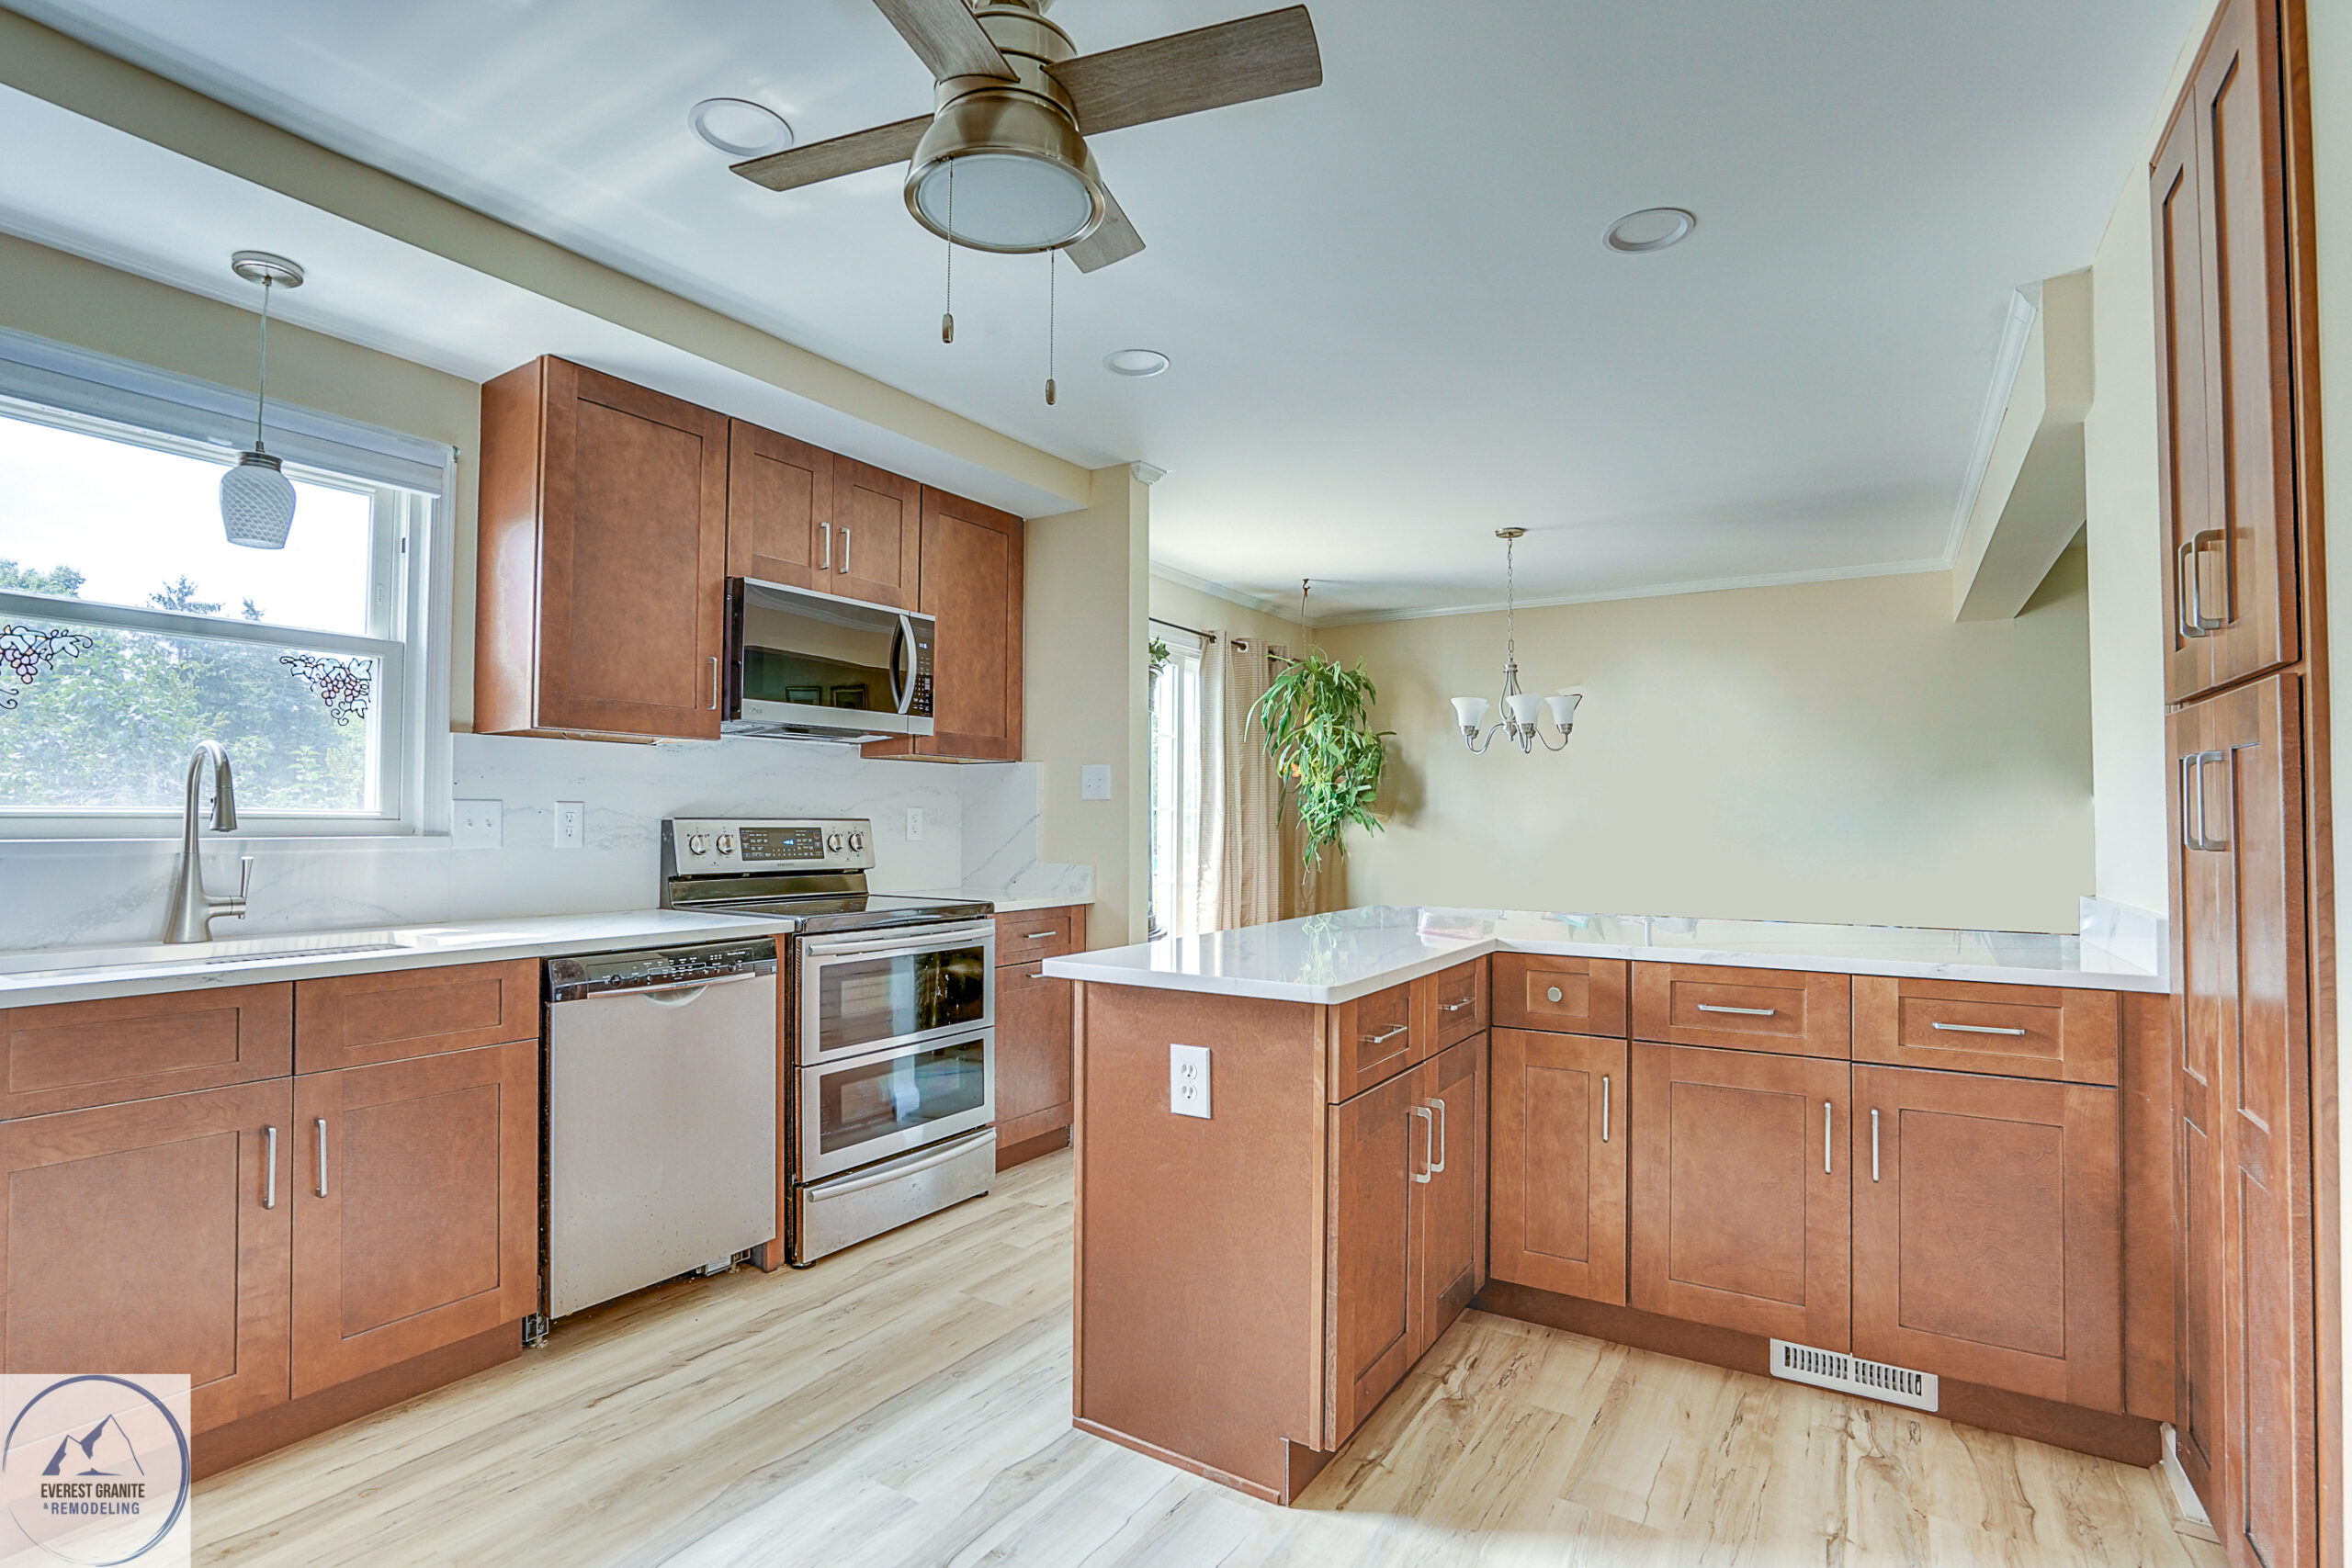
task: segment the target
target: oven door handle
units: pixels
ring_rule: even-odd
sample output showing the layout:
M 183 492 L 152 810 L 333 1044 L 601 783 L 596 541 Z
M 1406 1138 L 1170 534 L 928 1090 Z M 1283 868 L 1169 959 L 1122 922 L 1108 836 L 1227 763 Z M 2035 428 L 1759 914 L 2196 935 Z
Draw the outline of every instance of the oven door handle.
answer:
M 824 937 L 803 939 L 802 951 L 809 957 L 821 957 L 895 952 L 919 953 L 966 945 L 977 941 L 993 942 L 996 929 L 992 920 L 960 925 L 899 928 L 897 935 L 857 938 Z
M 969 1152 L 969 1145 L 966 1139 L 958 1138 L 946 1146 L 925 1156 L 845 1181 L 808 1186 L 802 1190 L 807 1200 L 812 1203 L 849 1195 L 943 1165 Z

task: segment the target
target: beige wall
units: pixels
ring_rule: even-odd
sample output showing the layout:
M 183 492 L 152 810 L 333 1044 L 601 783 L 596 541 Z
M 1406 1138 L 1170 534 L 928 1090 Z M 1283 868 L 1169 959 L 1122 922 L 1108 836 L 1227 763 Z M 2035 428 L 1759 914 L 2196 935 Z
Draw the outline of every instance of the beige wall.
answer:
M 1083 511 L 1031 521 L 1027 526 L 1024 626 L 1026 676 L 1025 756 L 1041 766 L 1040 856 L 1045 861 L 1092 864 L 1096 897 L 1088 925 L 1091 947 L 1119 946 L 1144 939 L 1148 903 L 1147 697 L 1148 488 L 1124 464 L 1092 473 L 1092 503 Z M 1114 769 L 1110 801 L 1080 800 L 1080 768 L 1105 763 Z
M 1505 618 L 1492 613 L 1373 624 L 1317 634 L 1341 661 L 1363 660 L 1379 688 L 1378 723 L 1394 730 L 1384 835 L 1351 835 L 1347 903 L 1436 902 L 1544 908 L 2074 931 L 2093 870 L 2084 552 L 2068 550 L 2025 613 L 2011 622 L 1954 623 L 1949 573 L 1927 573 L 1530 610 L 1517 619 L 1522 682 L 1532 691 L 1574 685 L 1587 695 L 1566 754 L 1467 753 L 1444 699 L 1498 690 Z
M 1150 616 L 1195 630 L 1257 638 L 1271 644 L 1296 648 L 1305 640 L 1296 621 L 1244 606 L 1154 574 L 1148 583 Z

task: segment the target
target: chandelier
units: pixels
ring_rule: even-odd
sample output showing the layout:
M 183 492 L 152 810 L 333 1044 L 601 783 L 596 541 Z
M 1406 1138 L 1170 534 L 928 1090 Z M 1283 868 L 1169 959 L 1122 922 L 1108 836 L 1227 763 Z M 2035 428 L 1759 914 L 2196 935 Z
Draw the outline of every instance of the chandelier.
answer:
M 1555 695 L 1541 696 L 1521 692 L 1515 651 L 1515 542 L 1526 530 L 1517 527 L 1498 530 L 1496 536 L 1507 542 L 1507 623 L 1506 657 L 1498 721 L 1481 737 L 1479 729 L 1491 705 L 1480 697 L 1455 697 L 1451 699 L 1465 744 L 1474 754 L 1484 754 L 1498 732 L 1526 753 L 1531 753 L 1539 739 L 1549 751 L 1564 750 L 1582 695 L 1564 689 Z M 1556 743 L 1541 727 L 1541 716 L 1547 706 L 1560 739 Z

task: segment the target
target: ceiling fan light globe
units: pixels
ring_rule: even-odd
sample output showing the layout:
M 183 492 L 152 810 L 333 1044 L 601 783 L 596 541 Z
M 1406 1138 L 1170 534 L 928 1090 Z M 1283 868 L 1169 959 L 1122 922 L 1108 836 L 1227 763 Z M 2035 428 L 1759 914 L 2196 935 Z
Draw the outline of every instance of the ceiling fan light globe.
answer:
M 1058 107 L 1018 87 L 970 91 L 943 107 L 923 136 L 910 166 L 904 191 L 910 213 L 931 231 L 967 248 L 1008 254 L 1025 254 L 1062 248 L 1087 238 L 1101 225 L 1109 209 L 1107 193 L 1074 123 Z
M 222 474 L 220 496 L 223 527 L 229 543 L 252 548 L 282 549 L 287 544 L 296 503 L 295 492 L 274 456 L 256 450 L 243 454 L 238 464 Z

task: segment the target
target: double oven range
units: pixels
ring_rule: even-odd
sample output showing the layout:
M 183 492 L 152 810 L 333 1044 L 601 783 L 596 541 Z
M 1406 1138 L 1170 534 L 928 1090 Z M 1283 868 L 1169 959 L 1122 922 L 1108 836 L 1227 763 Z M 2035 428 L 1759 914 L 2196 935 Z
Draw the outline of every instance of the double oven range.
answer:
M 858 818 L 733 819 L 666 819 L 662 835 L 662 907 L 763 917 L 787 923 L 776 940 L 779 974 L 777 1216 L 791 1262 L 797 1267 L 989 1190 L 994 1175 L 994 924 L 990 904 L 869 894 L 865 885 L 873 859 L 871 823 Z

